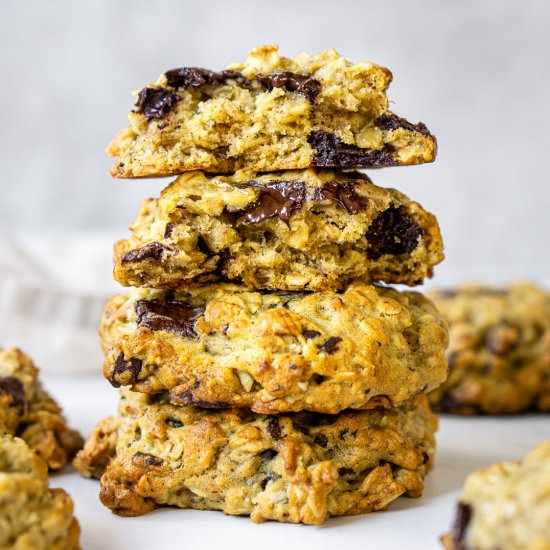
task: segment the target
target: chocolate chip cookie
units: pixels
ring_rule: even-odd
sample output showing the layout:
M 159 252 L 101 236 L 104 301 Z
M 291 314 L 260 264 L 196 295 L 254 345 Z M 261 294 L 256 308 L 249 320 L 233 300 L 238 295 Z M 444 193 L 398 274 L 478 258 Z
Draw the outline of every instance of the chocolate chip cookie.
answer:
M 505 462 L 481 469 L 468 476 L 457 510 L 455 521 L 450 533 L 442 538 L 447 550 L 548 550 L 550 546 L 550 441 L 540 444 L 526 456 L 522 462 Z
M 302 54 L 293 59 L 280 56 L 277 46 L 262 46 L 254 49 L 245 63 L 232 65 L 228 69 L 219 72 L 193 67 L 182 67 L 166 71 L 157 81 L 138 92 L 134 109 L 129 115 L 130 127 L 119 132 L 107 149 L 109 155 L 118 157 L 111 171 L 114 177 L 138 177 L 177 174 L 190 170 L 199 170 L 218 173 L 244 169 L 266 171 L 320 167 L 357 168 L 416 164 L 434 161 L 436 153 L 436 140 L 423 123 L 413 124 L 389 111 L 386 91 L 393 77 L 389 70 L 369 62 L 354 64 L 331 50 L 312 56 Z
M 83 439 L 76 431 L 69 428 L 60 408 L 53 398 L 44 390 L 38 378 L 39 372 L 30 358 L 18 349 L 0 349 L 0 434 L 10 434 L 22 438 L 47 464 L 50 469 L 55 470 L 62 468 L 76 453 L 83 446 Z
M 104 375 L 115 386 L 129 386 L 138 392 L 153 393 L 168 390 L 172 404 L 181 405 L 191 404 L 207 408 L 246 407 L 265 414 L 306 410 L 332 414 L 347 408 L 397 407 L 419 392 L 429 391 L 443 382 L 447 375 L 447 364 L 444 353 L 447 342 L 446 324 L 428 299 L 415 292 L 402 292 L 355 282 L 341 292 L 296 293 L 290 292 L 259 292 L 235 285 L 223 284 L 201 287 L 184 292 L 135 290 L 128 295 L 115 295 L 107 304 L 102 323 L 101 334 L 106 356 Z
M 190 172 L 181 176 L 164 190 L 158 200 L 150 199 L 144 202 L 138 218 L 130 227 L 134 234 L 128 239 L 119 241 L 115 247 L 115 279 L 125 286 L 183 289 L 202 283 L 226 280 L 241 282 L 249 287 L 283 290 L 339 290 L 356 278 L 369 282 L 419 284 L 433 273 L 433 266 L 443 260 L 443 246 L 436 218 L 398 191 L 377 187 L 363 174 L 307 170 L 271 173 L 262 175 L 241 172 L 230 176 L 208 176 L 201 172 Z
M 80 529 L 77 521 L 73 515 L 73 504 L 69 495 L 62 489 L 48 489 L 48 466 L 35 452 L 31 451 L 23 440 L 9 435 L 0 435 L 0 549 L 35 550 L 80 550 L 79 539 Z
M 462 414 L 502 414 L 529 411 L 550 411 L 550 292 L 530 284 L 516 283 L 507 288 L 499 288 L 474 285 L 465 286 L 452 291 L 433 292 L 430 296 L 450 325 L 450 342 L 448 353 L 450 371 L 448 380 L 430 395 L 434 407 L 441 411 Z
M 401 495 L 419 497 L 423 490 L 423 479 L 433 459 L 437 419 L 430 411 L 426 397 L 422 395 L 400 408 L 365 411 L 349 411 L 334 415 L 307 413 L 265 416 L 242 409 L 211 411 L 190 406 L 180 407 L 169 405 L 167 394 L 147 395 L 123 391 L 118 417 L 102 421 L 75 460 L 75 466 L 86 476 L 101 476 L 100 500 L 115 513 L 124 516 L 142 515 L 157 507 L 167 505 L 188 508 L 221 510 L 228 514 L 250 516 L 253 521 L 275 520 L 282 522 L 320 524 L 331 516 L 360 514 L 383 509 Z

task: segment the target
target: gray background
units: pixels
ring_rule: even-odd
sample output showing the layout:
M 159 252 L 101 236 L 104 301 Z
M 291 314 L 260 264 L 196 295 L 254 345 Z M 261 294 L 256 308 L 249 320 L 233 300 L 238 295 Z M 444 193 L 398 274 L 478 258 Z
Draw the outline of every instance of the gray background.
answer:
M 333 47 L 354 61 L 371 60 L 390 68 L 395 75 L 389 93 L 395 112 L 413 121 L 423 120 L 438 137 L 440 150 L 436 164 L 417 167 L 386 169 L 371 174 L 376 183 L 399 188 L 438 215 L 446 244 L 447 260 L 440 272 L 470 278 L 489 273 L 499 277 L 549 277 L 550 197 L 546 167 L 550 143 L 549 2 L 407 0 L 383 2 L 341 0 L 215 1 L 41 1 L 1 2 L 0 21 L 1 112 L 0 139 L 2 166 L 0 193 L 0 227 L 2 234 L 72 234 L 104 230 L 122 238 L 143 197 L 157 193 L 168 180 L 111 181 L 104 149 L 117 130 L 125 126 L 126 115 L 133 103 L 130 92 L 156 79 L 163 70 L 184 65 L 222 69 L 228 62 L 242 60 L 251 46 L 277 42 L 286 56 Z

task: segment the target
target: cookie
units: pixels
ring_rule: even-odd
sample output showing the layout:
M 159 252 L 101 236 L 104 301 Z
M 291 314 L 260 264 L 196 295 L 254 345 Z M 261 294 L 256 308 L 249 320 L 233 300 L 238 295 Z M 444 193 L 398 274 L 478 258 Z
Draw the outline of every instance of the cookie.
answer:
M 149 199 L 144 202 L 138 219 L 131 225 L 132 237 L 118 242 L 115 247 L 115 280 L 126 286 L 185 289 L 198 284 L 223 280 L 241 283 L 254 288 L 282 290 L 340 290 L 356 277 L 364 281 L 416 285 L 433 274 L 433 266 L 443 260 L 443 246 L 436 218 L 398 191 L 375 186 L 363 174 L 308 170 L 262 174 L 240 172 L 230 176 L 208 176 L 199 171 L 183 174 L 162 192 L 159 200 Z
M 550 550 L 550 440 L 540 444 L 528 454 L 522 462 L 505 462 L 478 470 L 468 476 L 458 506 L 455 520 L 451 532 L 442 539 L 447 550 Z
M 60 408 L 53 398 L 44 390 L 38 377 L 39 371 L 34 365 L 32 359 L 18 349 L 0 349 L 0 434 L 10 434 L 21 438 L 45 461 L 50 469 L 55 470 L 62 468 L 76 453 L 83 446 L 83 440 L 79 433 L 69 428 Z
M 123 385 L 145 394 L 169 390 L 172 404 L 212 408 L 245 407 L 265 414 L 306 410 L 332 414 L 347 408 L 397 407 L 419 392 L 429 391 L 443 382 L 447 375 L 447 364 L 444 353 L 447 342 L 447 326 L 428 299 L 415 292 L 402 292 L 355 282 L 339 293 L 328 291 L 316 293 L 260 292 L 229 284 L 211 285 L 183 292 L 135 290 L 128 295 L 115 295 L 107 304 L 100 331 L 106 354 L 103 374 L 116 387 Z
M 169 405 L 167 394 L 145 395 L 124 390 L 117 419 L 108 418 L 99 425 L 75 460 L 75 466 L 86 476 L 98 476 L 102 471 L 100 498 L 103 504 L 121 516 L 134 516 L 146 513 L 157 507 L 167 505 L 185 508 L 223 510 L 226 514 L 250 516 L 253 521 L 275 520 L 282 522 L 320 524 L 331 516 L 360 514 L 383 509 L 401 495 L 416 497 L 422 494 L 424 477 L 433 459 L 437 419 L 430 411 L 426 397 L 421 396 L 400 408 L 369 411 L 349 411 L 334 415 L 307 413 L 268 416 L 255 414 L 243 409 L 212 411 L 190 406 L 180 407 Z
M 452 291 L 440 291 L 429 294 L 450 325 L 450 342 L 448 353 L 450 371 L 448 380 L 431 394 L 432 405 L 439 411 L 461 414 L 507 414 L 528 411 L 550 411 L 550 292 L 530 284 L 517 283 L 507 287 L 489 287 L 477 285 L 468 285 Z
M 48 489 L 48 465 L 32 451 L 23 440 L 7 435 L 0 435 L 0 549 L 35 550 L 80 550 L 79 539 L 80 529 L 77 521 L 73 515 L 73 504 L 69 495 L 62 489 Z
M 355 65 L 332 50 L 312 56 L 302 54 L 293 59 L 280 57 L 277 46 L 261 46 L 254 49 L 245 63 L 232 65 L 228 70 L 218 72 L 192 67 L 175 68 L 162 74 L 158 81 L 142 89 L 137 95 L 137 102 L 129 117 L 130 127 L 119 132 L 107 149 L 109 155 L 118 157 L 111 171 L 113 176 L 122 178 L 167 175 L 193 170 L 220 173 L 240 170 L 269 171 L 316 167 L 365 168 L 425 163 L 435 160 L 436 140 L 423 123 L 413 124 L 389 111 L 386 91 L 392 79 L 390 70 L 368 62 Z

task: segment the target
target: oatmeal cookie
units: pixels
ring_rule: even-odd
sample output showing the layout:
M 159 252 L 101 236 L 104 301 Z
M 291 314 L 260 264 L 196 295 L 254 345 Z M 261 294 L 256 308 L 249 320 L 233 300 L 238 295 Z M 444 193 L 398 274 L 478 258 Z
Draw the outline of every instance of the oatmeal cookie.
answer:
M 102 470 L 100 500 L 119 516 L 134 516 L 144 514 L 159 506 L 168 505 L 186 508 L 222 510 L 227 514 L 250 516 L 253 521 L 275 520 L 282 522 L 320 524 L 331 516 L 360 514 L 383 509 L 401 495 L 416 497 L 422 494 L 424 477 L 433 459 L 437 419 L 430 411 L 426 397 L 422 395 L 400 408 L 365 411 L 349 411 L 334 415 L 307 413 L 268 416 L 256 414 L 244 409 L 212 411 L 190 406 L 182 407 L 170 405 L 166 394 L 150 395 L 138 394 L 124 390 L 117 419 L 108 418 L 99 425 L 75 460 L 76 467 L 87 477 L 100 475 Z
M 62 468 L 76 453 L 83 446 L 83 439 L 76 431 L 69 428 L 60 408 L 53 398 L 43 388 L 38 377 L 39 371 L 34 365 L 32 359 L 18 349 L 0 349 L 0 434 L 10 434 L 21 438 L 46 462 L 50 469 L 55 470 Z
M 355 282 L 339 293 L 328 291 L 316 293 L 260 292 L 229 284 L 209 285 L 184 292 L 135 290 L 128 295 L 115 295 L 107 304 L 102 323 L 101 334 L 106 356 L 104 375 L 115 386 L 129 386 L 137 392 L 152 393 L 169 390 L 172 404 L 213 408 L 244 407 L 265 414 L 306 410 L 332 414 L 347 408 L 397 407 L 419 392 L 429 391 L 443 382 L 447 375 L 447 364 L 444 353 L 447 342 L 447 326 L 429 300 L 415 292 L 402 292 Z
M 452 291 L 437 291 L 429 294 L 450 326 L 450 344 L 448 349 L 449 379 L 431 394 L 432 405 L 439 411 L 463 414 L 505 414 L 527 411 L 550 411 L 550 292 L 527 283 L 517 283 L 505 288 L 501 288 L 472 285 L 465 286 Z
M 135 108 L 129 115 L 130 127 L 119 132 L 107 149 L 108 154 L 118 158 L 110 173 L 117 178 L 178 174 L 191 169 L 219 173 L 244 169 L 266 171 L 320 167 L 376 167 L 425 163 L 435 160 L 436 140 L 423 123 L 413 124 L 389 111 L 386 91 L 392 79 L 390 70 L 368 62 L 353 64 L 332 50 L 312 56 L 302 54 L 293 59 L 280 57 L 277 46 L 262 46 L 254 49 L 245 63 L 232 65 L 228 70 L 218 72 L 192 67 L 175 68 L 162 74 L 158 81 L 139 91 Z
M 77 521 L 73 515 L 73 504 L 69 495 L 62 489 L 48 489 L 48 467 L 44 461 L 30 449 L 23 440 L 7 435 L 0 435 L 0 550 L 80 550 L 79 539 L 80 529 Z
M 240 173 L 230 176 L 208 176 L 201 172 L 190 172 L 181 176 L 165 189 L 158 200 L 149 199 L 144 202 L 138 218 L 130 227 L 134 234 L 128 239 L 119 241 L 115 247 L 115 280 L 126 286 L 185 289 L 197 284 L 225 280 L 240 282 L 250 287 L 283 290 L 339 290 L 356 278 L 369 282 L 397 283 L 415 285 L 432 276 L 433 266 L 443 260 L 443 246 L 436 218 L 396 190 L 376 187 L 363 174 L 308 170 L 264 174 Z
M 456 517 L 451 532 L 442 539 L 447 550 L 550 550 L 550 440 L 540 444 L 526 456 L 523 462 L 505 462 L 481 469 L 468 476 L 458 505 Z

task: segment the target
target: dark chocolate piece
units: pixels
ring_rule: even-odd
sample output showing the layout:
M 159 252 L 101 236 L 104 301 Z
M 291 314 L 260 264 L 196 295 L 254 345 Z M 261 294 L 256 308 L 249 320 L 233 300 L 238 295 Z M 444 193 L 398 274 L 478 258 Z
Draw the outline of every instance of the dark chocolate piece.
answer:
M 266 185 L 258 185 L 255 181 L 248 184 L 256 189 L 258 193 L 256 200 L 244 209 L 240 219 L 243 223 L 248 224 L 255 223 L 278 216 L 282 220 L 287 222 L 292 214 L 301 208 L 306 196 L 305 186 L 303 182 L 293 181 L 282 181 L 278 182 L 272 182 Z
M 412 252 L 418 245 L 418 241 L 423 234 L 423 230 L 412 216 L 408 212 L 404 205 L 397 208 L 391 207 L 378 215 L 373 221 L 367 231 L 366 235 L 370 246 L 369 253 L 371 257 L 375 259 L 383 254 L 399 255 Z
M 120 387 L 121 385 L 116 379 L 118 375 L 121 375 L 128 372 L 130 373 L 130 380 L 124 383 L 130 385 L 136 383 L 142 366 L 142 360 L 135 358 L 130 358 L 127 362 L 124 357 L 124 353 L 120 352 L 116 359 L 113 372 L 109 380 L 112 386 L 116 387 Z
M 162 302 L 158 300 L 140 300 L 136 302 L 135 310 L 137 317 L 137 323 L 138 327 L 146 327 L 154 331 L 164 330 L 176 333 L 186 338 L 192 338 L 196 337 L 195 326 L 196 319 L 203 313 L 204 308 L 194 308 L 189 303 L 167 299 Z
M 168 222 L 165 227 L 164 238 L 167 239 L 171 237 L 174 227 L 174 223 L 172 222 Z
M 424 123 L 420 122 L 416 124 L 411 123 L 405 119 L 398 116 L 392 113 L 387 113 L 378 118 L 375 122 L 376 126 L 385 131 L 390 131 L 403 128 L 409 131 L 421 133 L 423 135 L 429 137 L 433 137 Z
M 12 401 L 9 406 L 25 406 L 25 398 L 24 385 L 20 379 L 12 376 L 0 377 L 0 394 L 8 395 L 12 397 Z
M 160 466 L 163 464 L 163 460 L 156 456 L 149 453 L 146 453 L 139 451 L 133 455 L 132 459 L 133 463 L 135 460 L 139 461 L 143 460 L 147 465 L 152 466 Z
M 273 449 L 267 449 L 259 453 L 260 458 L 264 461 L 269 461 L 273 459 L 278 453 L 279 452 Z
M 237 81 L 240 85 L 249 87 L 252 82 L 238 71 L 225 70 L 218 72 L 212 71 L 207 69 L 191 67 L 183 67 L 170 70 L 165 73 L 168 85 L 175 88 L 184 87 L 191 87 L 196 88 L 208 84 L 219 84 L 224 83 L 228 80 L 232 79 Z
M 272 438 L 277 440 L 280 439 L 282 434 L 280 425 L 278 420 L 279 419 L 273 416 L 267 420 L 267 430 L 269 434 Z
M 137 113 L 144 114 L 147 120 L 156 119 L 161 119 L 167 116 L 174 106 L 176 102 L 180 99 L 177 94 L 163 88 L 152 88 L 146 87 L 139 92 L 137 101 L 135 105 Z
M 157 260 L 161 260 L 163 253 L 175 254 L 175 250 L 157 241 L 151 242 L 144 246 L 127 252 L 121 257 L 121 263 L 140 262 L 150 258 Z
M 263 75 L 257 75 L 254 79 L 269 90 L 283 87 L 288 91 L 299 93 L 305 96 L 312 105 L 320 90 L 321 86 L 320 82 L 310 76 L 297 74 L 290 71 L 282 71 Z
M 342 341 L 342 337 L 330 337 L 323 343 L 318 345 L 317 348 L 321 351 L 323 351 L 329 354 L 332 354 L 336 352 L 338 348 L 338 344 Z
M 458 548 L 463 548 L 463 544 L 467 528 L 472 516 L 472 510 L 471 506 L 462 502 L 458 502 L 455 519 L 451 529 L 451 538 Z
M 343 476 L 354 475 L 355 473 L 355 471 L 353 469 L 344 467 L 342 467 L 338 469 L 338 472 L 339 476 Z
M 357 194 L 354 190 L 354 184 L 348 183 L 327 182 L 322 187 L 315 189 L 313 196 L 313 201 L 332 200 L 337 202 L 350 214 L 356 214 L 365 209 L 368 203 L 368 199 Z
M 322 131 L 315 131 L 310 134 L 308 141 L 315 151 L 313 161 L 313 165 L 319 167 L 333 167 L 350 168 L 373 167 L 395 166 L 397 163 L 393 157 L 391 152 L 391 148 L 386 147 L 378 151 L 369 151 L 350 144 L 347 144 L 333 134 Z
M 309 340 L 310 339 L 320 336 L 321 334 L 319 331 L 306 329 L 302 331 L 302 335 L 305 336 L 303 337 Z

